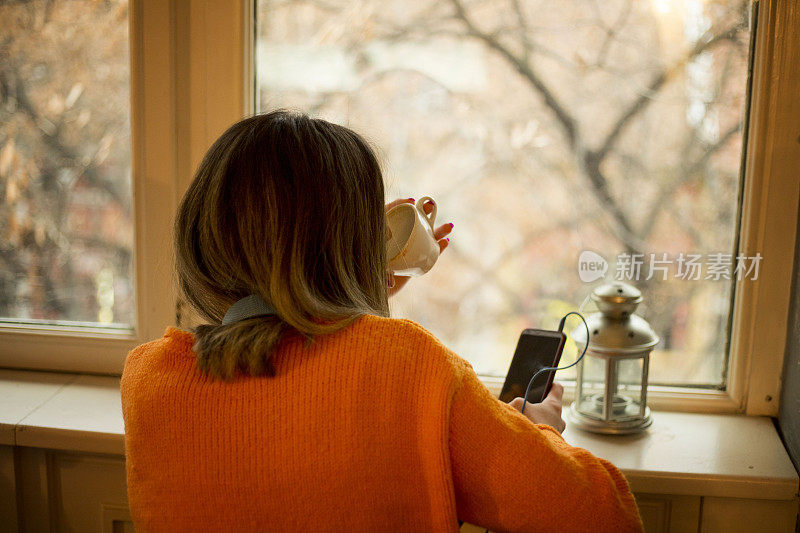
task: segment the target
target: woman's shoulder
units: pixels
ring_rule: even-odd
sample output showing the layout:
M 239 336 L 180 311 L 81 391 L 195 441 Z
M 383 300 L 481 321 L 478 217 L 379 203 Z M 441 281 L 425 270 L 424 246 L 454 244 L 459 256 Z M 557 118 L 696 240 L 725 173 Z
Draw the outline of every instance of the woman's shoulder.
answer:
M 124 374 L 144 365 L 148 366 L 151 365 L 156 361 L 174 357 L 189 356 L 192 354 L 192 348 L 195 341 L 195 336 L 190 332 L 172 326 L 167 327 L 162 337 L 139 345 L 130 351 L 126 357 Z
M 363 315 L 355 324 L 355 332 L 360 335 L 376 337 L 387 343 L 395 343 L 399 341 L 402 346 L 410 342 L 418 342 L 422 341 L 446 348 L 435 335 L 416 322 L 409 319 L 385 317 L 373 315 Z
M 471 365 L 445 345 L 441 340 L 423 326 L 412 320 L 404 318 L 393 318 L 370 315 L 364 315 L 355 325 L 359 335 L 371 337 L 378 343 L 386 349 L 406 352 L 415 356 L 438 360 L 461 371 L 466 370 L 472 370 Z
M 360 325 L 372 328 L 378 328 L 391 331 L 401 331 L 408 332 L 413 331 L 422 334 L 433 336 L 434 335 L 419 324 L 409 319 L 403 318 L 386 317 L 368 314 L 362 316 L 358 322 Z

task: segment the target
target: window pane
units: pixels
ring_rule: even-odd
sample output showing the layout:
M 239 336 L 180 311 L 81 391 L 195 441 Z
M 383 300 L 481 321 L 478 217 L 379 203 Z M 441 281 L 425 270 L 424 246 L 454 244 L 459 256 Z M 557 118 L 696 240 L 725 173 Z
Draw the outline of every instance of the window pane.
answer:
M 394 314 L 419 321 L 484 374 L 505 376 L 520 331 L 526 327 L 555 327 L 561 315 L 576 308 L 600 281 L 584 282 L 579 275 L 578 260 L 582 251 L 593 251 L 609 262 L 605 280 L 624 279 L 641 260 L 640 278 L 629 281 L 642 290 L 645 300 L 639 311 L 664 340 L 651 358 L 650 383 L 724 387 L 732 272 L 712 274 L 734 251 L 749 43 L 749 3 L 741 0 L 544 1 L 488 0 L 316 1 L 258 0 L 256 56 L 257 108 L 295 107 L 350 126 L 368 136 L 383 152 L 390 198 L 430 195 L 439 201 L 439 219 L 456 223 L 451 242 L 439 265 L 392 300 Z M 687 254 L 700 254 L 700 280 L 686 275 Z M 564 361 L 574 360 L 574 346 L 566 348 Z M 724 254 L 716 268 L 711 254 Z M 650 277 L 650 253 L 656 261 Z
M 0 135 L 0 318 L 10 321 L 101 325 L 130 328 L 134 319 L 132 246 L 133 242 L 130 152 L 128 20 L 127 0 L 63 0 L 0 3 Z

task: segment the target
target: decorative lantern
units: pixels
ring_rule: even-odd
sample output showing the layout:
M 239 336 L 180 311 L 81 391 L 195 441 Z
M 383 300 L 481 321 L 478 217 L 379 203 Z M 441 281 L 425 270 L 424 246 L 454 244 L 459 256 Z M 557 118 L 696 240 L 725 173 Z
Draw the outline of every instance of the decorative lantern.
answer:
M 600 311 L 586 318 L 590 335 L 590 342 L 584 358 L 577 366 L 577 377 L 575 399 L 568 414 L 571 424 L 591 432 L 611 434 L 624 434 L 633 433 L 646 429 L 652 422 L 650 411 L 646 404 L 649 357 L 652 349 L 660 340 L 644 319 L 633 313 L 642 300 L 641 292 L 633 286 L 617 281 L 596 288 L 590 296 Z M 580 352 L 587 341 L 584 325 L 579 325 L 571 334 Z

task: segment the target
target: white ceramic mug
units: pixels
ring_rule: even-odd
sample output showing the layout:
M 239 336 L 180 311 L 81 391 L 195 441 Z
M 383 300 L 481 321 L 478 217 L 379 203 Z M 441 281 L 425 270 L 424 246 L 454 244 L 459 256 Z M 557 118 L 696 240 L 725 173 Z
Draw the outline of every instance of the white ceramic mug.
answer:
M 415 205 L 408 203 L 398 205 L 386 212 L 388 270 L 399 276 L 419 276 L 429 271 L 435 263 L 441 250 L 433 232 L 437 208 L 435 201 L 431 198 L 426 196 L 418 200 Z M 430 214 L 425 214 L 423 207 L 429 200 L 433 205 L 433 209 Z

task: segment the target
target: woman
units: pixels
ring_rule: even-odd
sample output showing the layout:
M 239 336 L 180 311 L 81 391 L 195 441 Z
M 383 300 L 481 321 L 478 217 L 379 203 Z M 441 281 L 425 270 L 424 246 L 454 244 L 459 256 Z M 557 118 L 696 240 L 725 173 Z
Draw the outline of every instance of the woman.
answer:
M 460 519 L 498 531 L 638 531 L 642 526 L 626 480 L 614 466 L 562 440 L 561 389 L 558 385 L 542 404 L 529 406 L 524 414 L 492 397 L 469 365 L 414 322 L 389 318 L 385 244 L 384 189 L 379 164 L 365 141 L 349 129 L 303 115 L 279 111 L 246 119 L 232 126 L 209 150 L 179 208 L 175 226 L 177 275 L 184 298 L 209 322 L 192 333 L 168 327 L 164 336 L 129 353 L 122 379 L 129 501 L 136 528 L 143 531 L 321 531 L 455 531 Z M 442 246 L 450 225 L 437 230 Z

